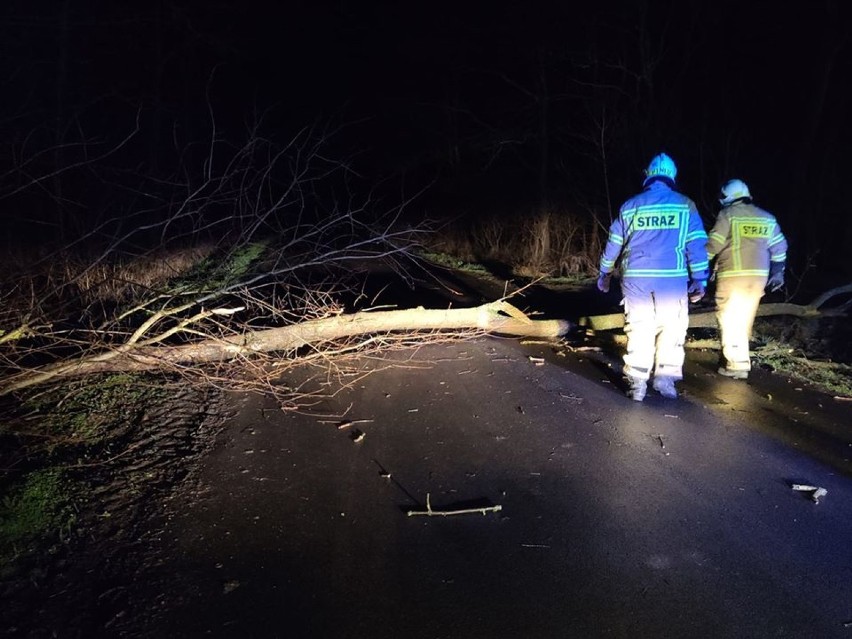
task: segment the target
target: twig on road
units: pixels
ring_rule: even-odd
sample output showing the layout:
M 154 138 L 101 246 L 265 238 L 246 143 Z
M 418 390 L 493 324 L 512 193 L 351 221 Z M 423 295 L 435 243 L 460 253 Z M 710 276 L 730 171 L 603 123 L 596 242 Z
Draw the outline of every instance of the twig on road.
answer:
M 502 506 L 498 505 L 476 508 L 452 510 L 434 510 L 431 508 L 430 493 L 426 494 L 426 511 L 411 510 L 407 511 L 407 516 L 446 516 L 466 514 L 480 514 L 484 515 L 490 512 L 498 512 L 502 510 Z

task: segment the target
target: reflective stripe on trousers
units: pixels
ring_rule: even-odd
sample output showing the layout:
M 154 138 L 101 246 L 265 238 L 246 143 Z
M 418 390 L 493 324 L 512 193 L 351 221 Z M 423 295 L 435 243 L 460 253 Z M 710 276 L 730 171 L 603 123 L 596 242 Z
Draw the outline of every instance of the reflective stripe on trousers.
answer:
M 625 324 L 624 330 L 627 337 L 627 351 L 624 357 L 624 372 L 627 376 L 648 380 L 653 369 L 655 377 L 667 376 L 678 380 L 682 378 L 682 368 L 684 360 L 684 342 L 688 325 L 688 307 L 685 281 L 676 278 L 672 281 L 628 278 L 621 283 L 624 294 Z
M 749 344 L 755 315 L 768 278 L 761 276 L 717 277 L 715 297 L 717 308 L 716 316 L 719 327 L 723 357 L 729 370 L 749 371 L 751 367 Z

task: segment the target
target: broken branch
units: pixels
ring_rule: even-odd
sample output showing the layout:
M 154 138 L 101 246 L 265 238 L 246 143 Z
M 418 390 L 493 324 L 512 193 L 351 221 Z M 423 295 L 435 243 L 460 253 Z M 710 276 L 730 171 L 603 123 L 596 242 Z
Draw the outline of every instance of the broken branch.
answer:
M 757 311 L 756 317 L 785 315 L 806 318 L 813 318 L 843 315 L 848 311 L 848 304 L 843 304 L 835 308 L 824 308 L 825 304 L 834 297 L 852 292 L 852 284 L 846 286 L 838 287 L 824 293 L 805 306 L 791 303 L 772 303 L 760 305 Z M 581 317 L 579 321 L 579 326 L 599 331 L 621 329 L 624 325 L 624 313 L 615 313 L 611 314 Z M 705 311 L 691 312 L 689 316 L 689 328 L 717 328 L 716 313 L 715 309 Z
M 467 514 L 480 514 L 484 515 L 490 512 L 498 512 L 502 510 L 502 506 L 498 505 L 476 508 L 449 510 L 434 510 L 431 508 L 430 495 L 431 494 L 427 493 L 426 500 L 427 509 L 425 511 L 413 510 L 406 511 L 408 516 L 449 516 Z
M 208 338 L 192 344 L 168 346 L 161 343 L 165 338 L 209 316 L 215 312 L 204 310 L 162 333 L 143 339 L 144 333 L 161 319 L 174 314 L 173 310 L 156 312 L 124 344 L 89 355 L 40 368 L 25 371 L 9 379 L 0 388 L 0 396 L 58 378 L 106 372 L 151 370 L 185 363 L 197 364 L 230 361 L 242 356 L 280 351 L 291 357 L 295 351 L 306 346 L 316 347 L 349 337 L 374 333 L 440 331 L 470 329 L 491 333 L 517 336 L 558 337 L 567 333 L 572 325 L 566 320 L 532 320 L 506 301 L 502 300 L 471 308 L 439 310 L 419 308 L 393 311 L 363 312 L 322 318 L 270 329 L 246 332 L 221 338 Z

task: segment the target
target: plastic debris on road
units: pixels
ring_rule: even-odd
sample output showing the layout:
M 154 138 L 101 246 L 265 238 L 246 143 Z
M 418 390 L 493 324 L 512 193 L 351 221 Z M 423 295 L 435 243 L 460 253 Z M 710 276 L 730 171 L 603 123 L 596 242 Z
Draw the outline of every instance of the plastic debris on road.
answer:
M 792 484 L 791 488 L 795 491 L 804 492 L 811 492 L 811 498 L 813 502 L 818 504 L 821 498 L 827 495 L 827 489 L 821 487 L 804 484 Z

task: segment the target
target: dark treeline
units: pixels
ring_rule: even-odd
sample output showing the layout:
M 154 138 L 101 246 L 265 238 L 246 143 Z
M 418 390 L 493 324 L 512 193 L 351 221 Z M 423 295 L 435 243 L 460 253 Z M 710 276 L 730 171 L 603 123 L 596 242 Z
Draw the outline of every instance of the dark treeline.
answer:
M 852 239 L 852 218 L 844 210 L 846 176 L 850 174 L 848 96 L 843 82 L 850 72 L 850 12 L 840 2 L 820 1 L 798 9 L 742 7 L 742 3 L 685 1 L 599 3 L 600 9 L 573 3 L 230 2 L 223 0 L 159 0 L 146 3 L 8 0 L 2 8 L 2 72 L 0 208 L 10 241 L 67 242 L 96 227 L 113 236 L 121 226 L 172 214 L 209 168 L 211 137 L 233 150 L 260 136 L 279 149 L 307 126 L 323 141 L 322 161 L 345 163 L 360 186 L 401 199 L 428 188 L 411 208 L 433 216 L 499 214 L 509 218 L 547 207 L 585 213 L 606 222 L 622 200 L 638 188 L 649 156 L 664 149 L 678 161 L 680 188 L 696 200 L 709 226 L 717 209 L 715 195 L 722 181 L 735 175 L 747 181 L 760 204 L 775 212 L 791 239 L 791 267 L 803 273 L 807 266 L 841 280 L 852 272 L 842 254 Z M 229 155 L 217 150 L 213 165 Z M 292 165 L 280 165 L 282 181 Z

